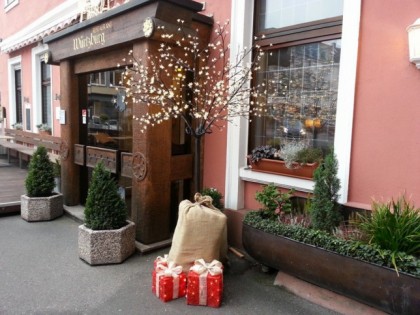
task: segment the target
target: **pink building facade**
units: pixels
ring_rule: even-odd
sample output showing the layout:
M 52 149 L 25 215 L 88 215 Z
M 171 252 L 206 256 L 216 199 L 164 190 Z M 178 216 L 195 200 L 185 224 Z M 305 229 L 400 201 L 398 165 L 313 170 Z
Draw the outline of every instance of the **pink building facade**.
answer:
M 420 77 L 415 65 L 409 62 L 407 27 L 417 19 L 420 7 L 417 1 L 408 1 L 401 7 L 397 1 L 383 1 L 343 1 L 343 15 L 341 41 L 341 57 L 337 98 L 337 107 L 335 127 L 334 146 L 339 163 L 339 177 L 341 181 L 340 202 L 351 207 L 369 209 L 372 199 L 390 199 L 406 192 L 419 207 L 420 197 L 418 189 L 420 182 L 418 175 L 420 166 L 416 161 L 420 148 L 417 138 L 419 125 L 415 122 L 420 110 L 417 104 L 420 92 L 416 87 L 419 83 Z M 235 127 L 230 125 L 227 129 L 226 136 L 214 134 L 206 138 L 204 179 L 206 186 L 213 186 L 225 192 L 226 207 L 232 209 L 255 209 L 259 207 L 254 198 L 255 191 L 263 184 L 273 182 L 284 188 L 293 187 L 304 194 L 312 191 L 314 184 L 310 181 L 265 174 L 258 174 L 247 169 L 246 154 L 250 153 L 248 122 L 238 122 Z M 252 34 L 253 7 L 251 2 L 232 1 L 232 47 L 242 45 L 247 34 Z
M 216 188 L 224 194 L 229 217 L 235 223 L 237 210 L 259 208 L 253 197 L 262 184 L 274 183 L 283 189 L 294 188 L 301 197 L 312 193 L 314 184 L 312 180 L 256 172 L 249 169 L 246 158 L 253 146 L 275 142 L 309 117 L 321 117 L 325 122 L 320 130 L 301 125 L 296 131 L 310 138 L 310 142 L 323 147 L 333 146 L 339 163 L 338 175 L 341 181 L 340 202 L 350 207 L 369 209 L 372 198 L 386 200 L 404 193 L 411 197 L 416 206 L 420 206 L 420 143 L 418 139 L 420 125 L 416 120 L 420 115 L 420 71 L 409 61 L 407 27 L 420 16 L 420 2 L 413 0 L 406 0 L 402 6 L 399 0 L 382 1 L 378 0 L 308 1 L 300 7 L 292 2 L 288 5 L 273 1 L 208 0 L 201 14 L 212 15 L 215 21 L 230 20 L 231 57 L 243 47 L 251 47 L 254 35 L 267 34 L 267 40 L 261 42 L 265 49 L 270 50 L 278 57 L 267 61 L 266 75 L 273 81 L 280 82 L 285 69 L 302 75 L 308 68 L 308 57 L 300 63 L 290 56 L 298 56 L 299 49 L 307 49 L 309 55 L 314 47 L 324 52 L 324 57 L 317 57 L 315 72 L 331 78 L 322 82 L 328 86 L 328 91 L 322 94 L 323 87 L 318 86 L 320 78 L 314 78 L 315 90 L 311 92 L 293 87 L 308 84 L 304 79 L 300 83 L 290 76 L 287 86 L 277 86 L 278 98 L 272 98 L 273 109 L 294 102 L 287 115 L 283 111 L 281 125 L 276 119 L 257 122 L 253 126 L 245 119 L 238 119 L 221 130 L 205 137 L 203 177 L 203 186 Z M 45 123 L 51 127 L 53 135 L 60 136 L 60 71 L 58 66 L 44 65 L 48 46 L 42 42 L 43 37 L 79 22 L 80 11 L 77 0 L 64 0 L 42 1 L 35 5 L 30 0 L 5 0 L 0 12 L 0 82 L 1 104 L 7 111 L 6 127 L 21 121 L 24 130 L 38 132 L 37 125 Z M 284 117 L 298 111 L 304 114 L 285 122 Z M 321 64 L 320 58 L 325 57 L 329 64 Z M 44 78 L 43 71 L 50 73 Z

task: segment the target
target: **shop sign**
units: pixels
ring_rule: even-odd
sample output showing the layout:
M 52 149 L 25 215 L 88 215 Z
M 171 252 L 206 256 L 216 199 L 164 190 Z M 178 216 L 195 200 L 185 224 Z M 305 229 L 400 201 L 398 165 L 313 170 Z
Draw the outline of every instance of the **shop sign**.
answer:
M 106 30 L 107 30 L 112 28 L 112 22 L 109 22 L 96 26 L 91 29 L 90 33 L 81 35 L 77 37 L 73 38 L 73 50 L 76 51 L 80 49 L 88 49 L 94 47 L 102 46 L 106 44 Z

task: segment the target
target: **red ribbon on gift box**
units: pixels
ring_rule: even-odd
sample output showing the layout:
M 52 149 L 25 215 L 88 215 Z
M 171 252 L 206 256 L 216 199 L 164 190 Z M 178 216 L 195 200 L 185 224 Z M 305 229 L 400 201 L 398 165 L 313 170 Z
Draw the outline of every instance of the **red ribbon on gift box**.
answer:
M 194 265 L 190 269 L 188 276 L 187 299 L 187 304 L 192 305 L 205 305 L 213 307 L 219 307 L 221 303 L 223 291 L 223 265 L 218 261 L 214 259 L 211 263 L 207 263 L 202 259 L 200 259 L 195 261 Z

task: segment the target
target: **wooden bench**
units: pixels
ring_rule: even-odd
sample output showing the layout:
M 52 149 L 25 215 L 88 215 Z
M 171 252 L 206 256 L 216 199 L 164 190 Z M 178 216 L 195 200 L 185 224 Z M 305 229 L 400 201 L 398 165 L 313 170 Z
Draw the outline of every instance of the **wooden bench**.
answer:
M 16 156 L 19 160 L 19 166 L 22 167 L 22 161 L 28 161 L 29 163 L 30 158 L 34 153 L 37 147 L 43 146 L 47 149 L 50 160 L 53 162 L 60 159 L 60 153 L 61 139 L 50 135 L 46 135 L 24 131 L 12 129 L 5 129 L 5 135 L 13 138 L 12 141 L 4 139 L 0 140 L 0 146 L 6 147 L 9 164 L 10 162 L 10 156 Z

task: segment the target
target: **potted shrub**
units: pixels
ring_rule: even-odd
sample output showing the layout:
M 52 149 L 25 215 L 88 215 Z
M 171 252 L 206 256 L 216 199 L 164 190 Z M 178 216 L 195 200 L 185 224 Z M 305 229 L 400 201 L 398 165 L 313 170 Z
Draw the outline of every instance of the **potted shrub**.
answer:
M 204 196 L 209 196 L 212 198 L 212 202 L 213 206 L 220 210 L 222 210 L 224 207 L 222 200 L 223 199 L 223 195 L 215 188 L 204 188 L 201 193 L 203 197 Z
M 342 219 L 340 212 L 340 207 L 337 201 L 338 199 L 338 192 L 340 188 L 340 182 L 337 176 L 338 168 L 338 163 L 333 151 L 325 157 L 324 163 L 314 172 L 314 179 L 315 183 L 314 192 L 314 196 L 311 203 L 311 208 L 310 212 L 312 225 L 315 229 L 327 231 L 328 232 L 332 232 L 335 227 L 337 227 Z
M 21 217 L 28 221 L 39 221 L 52 220 L 62 215 L 63 213 L 63 197 L 61 194 L 52 192 L 55 186 L 54 177 L 54 173 L 53 166 L 49 159 L 47 151 L 45 147 L 40 146 L 35 151 L 30 161 L 28 169 L 28 174 L 25 181 L 25 185 L 27 194 L 21 196 Z
M 78 239 L 79 249 L 79 257 L 90 265 L 110 264 L 122 262 L 134 253 L 135 249 L 135 227 L 134 223 L 127 220 L 127 212 L 125 204 L 119 195 L 117 185 L 110 172 L 106 169 L 101 161 L 95 166 L 89 189 L 84 212 L 85 216 L 85 220 L 84 224 L 79 226 L 79 235 Z
M 17 130 L 23 130 L 23 126 L 21 122 L 17 122 L 13 124 L 12 123 L 12 128 L 16 129 Z
M 51 127 L 50 127 L 46 124 L 39 124 L 35 127 L 37 127 L 40 134 L 44 134 L 51 135 Z
M 263 198 L 256 193 L 257 200 L 264 206 L 262 210 L 248 213 L 245 217 L 243 225 L 243 245 L 248 254 L 264 265 L 280 270 L 319 286 L 349 297 L 389 313 L 402 314 L 418 314 L 420 302 L 420 258 L 400 251 L 404 246 L 398 249 L 381 247 L 377 244 L 365 241 L 340 238 L 329 232 L 336 224 L 335 205 L 326 201 L 333 200 L 339 185 L 335 172 L 336 160 L 333 154 L 329 154 L 315 177 L 315 184 L 319 187 L 314 192 L 314 197 L 310 206 L 310 218 L 315 221 L 330 218 L 327 228 L 313 228 L 314 224 L 293 220 L 283 220 L 280 216 L 281 212 L 272 212 L 276 205 L 268 201 L 276 200 L 278 194 L 271 189 L 264 188 Z M 390 219 L 388 215 L 379 215 L 388 219 L 378 223 L 377 217 L 373 216 L 372 220 L 363 221 L 366 229 L 373 234 L 376 226 L 378 233 L 384 234 L 384 229 L 389 228 L 390 236 L 400 235 L 410 227 L 417 225 L 417 238 L 420 210 L 415 210 L 417 219 L 397 220 Z M 386 221 L 409 221 L 397 231 L 393 229 L 395 225 Z M 319 183 L 326 180 L 326 173 L 330 176 L 325 186 Z M 418 238 L 413 249 L 418 254 Z M 270 205 L 270 217 L 266 212 L 267 205 Z M 325 207 L 321 202 L 328 202 L 331 206 Z M 322 208 L 317 215 L 312 213 L 318 211 L 318 207 Z M 393 269 L 397 267 L 398 273 Z M 412 235 L 409 240 L 414 240 Z
M 257 191 L 255 195 L 255 199 L 263 206 L 262 210 L 262 215 L 268 218 L 274 219 L 279 217 L 285 214 L 289 214 L 292 209 L 291 197 L 293 196 L 294 190 L 291 190 L 285 193 L 280 192 L 278 188 L 272 183 L 264 187 L 262 191 Z
M 248 158 L 252 170 L 262 172 L 277 174 L 306 179 L 312 179 L 315 170 L 322 159 L 323 153 L 321 149 L 306 146 L 303 142 L 290 142 L 282 146 L 280 150 L 279 150 L 269 145 L 262 146 L 254 148 Z

